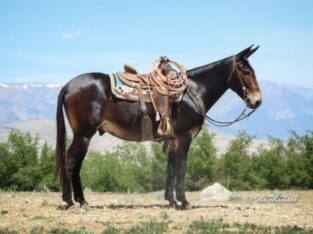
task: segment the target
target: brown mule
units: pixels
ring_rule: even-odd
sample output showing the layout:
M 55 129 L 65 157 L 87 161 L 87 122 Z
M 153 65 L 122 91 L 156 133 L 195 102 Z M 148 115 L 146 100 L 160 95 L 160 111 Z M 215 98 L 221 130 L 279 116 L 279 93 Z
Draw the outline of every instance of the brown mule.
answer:
M 82 205 L 87 204 L 84 197 L 79 173 L 92 136 L 98 131 L 101 136 L 106 132 L 125 140 L 134 141 L 141 141 L 142 133 L 142 111 L 138 102 L 122 100 L 112 95 L 109 76 L 101 73 L 87 73 L 79 76 L 68 82 L 61 90 L 58 98 L 57 113 L 56 168 L 63 186 L 63 200 L 67 203 L 66 208 L 73 206 L 72 193 L 74 191 L 74 199 Z M 252 46 L 235 55 L 210 64 L 193 69 L 187 71 L 188 81 L 188 88 L 194 90 L 198 97 L 192 99 L 186 92 L 179 103 L 173 103 L 170 108 L 175 136 L 169 140 L 167 174 L 167 182 L 165 196 L 171 206 L 176 206 L 178 200 L 182 204 L 180 209 L 188 209 L 192 207 L 187 200 L 185 194 L 184 182 L 186 170 L 187 155 L 192 138 L 192 132 L 199 130 L 204 122 L 203 112 L 201 113 L 195 100 L 201 100 L 206 113 L 224 93 L 229 88 L 236 92 L 246 103 L 249 108 L 256 109 L 262 102 L 260 89 L 256 80 L 254 71 L 247 59 L 258 47 L 252 50 Z M 155 121 L 155 113 L 152 105 L 148 103 L 147 107 L 152 126 L 151 140 L 162 139 L 157 130 L 159 122 Z M 63 111 L 63 106 L 66 113 L 68 121 L 73 132 L 73 141 L 66 152 L 66 132 Z M 176 200 L 173 195 L 175 177 L 176 180 Z

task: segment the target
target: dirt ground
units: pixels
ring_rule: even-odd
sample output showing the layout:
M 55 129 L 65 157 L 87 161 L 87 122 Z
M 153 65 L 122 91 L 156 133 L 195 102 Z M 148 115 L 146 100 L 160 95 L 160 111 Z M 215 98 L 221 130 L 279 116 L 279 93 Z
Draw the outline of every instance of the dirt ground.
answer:
M 8 192 L 0 192 L 0 228 L 7 228 L 10 230 L 16 230 L 22 233 L 26 233 L 35 227 L 41 226 L 47 229 L 58 227 L 62 227 L 70 229 L 75 229 L 83 227 L 88 231 L 100 233 L 105 229 L 109 227 L 124 228 L 128 228 L 146 221 L 152 220 L 159 221 L 166 219 L 169 223 L 169 229 L 171 233 L 182 233 L 194 220 L 210 220 L 223 218 L 224 222 L 231 224 L 236 223 L 250 223 L 269 226 L 296 225 L 304 228 L 313 227 L 313 191 L 263 191 L 261 192 L 240 192 L 234 193 L 234 198 L 228 201 L 203 201 L 199 200 L 199 192 L 187 193 L 188 200 L 193 204 L 193 209 L 188 211 L 182 211 L 168 208 L 161 192 L 145 194 L 130 194 L 96 193 L 90 192 L 85 194 L 86 198 L 90 205 L 90 209 L 82 209 L 78 205 L 66 211 L 57 209 L 61 202 L 61 193 L 52 193 L 22 192 L 18 193 Z M 283 195 L 285 200 L 278 202 L 281 197 L 277 197 L 278 194 Z M 285 202 L 290 198 L 294 202 Z M 277 198 L 272 198 L 274 194 Z

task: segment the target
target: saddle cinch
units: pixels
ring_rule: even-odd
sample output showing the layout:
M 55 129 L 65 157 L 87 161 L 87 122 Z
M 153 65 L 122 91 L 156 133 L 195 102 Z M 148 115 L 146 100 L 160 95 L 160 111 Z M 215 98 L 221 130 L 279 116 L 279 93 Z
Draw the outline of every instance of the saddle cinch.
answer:
M 187 86 L 187 77 L 185 68 L 181 65 L 174 61 L 170 60 L 166 57 L 160 57 L 159 59 L 155 60 L 151 67 L 150 71 L 146 74 L 139 74 L 135 68 L 127 64 L 124 65 L 124 72 L 120 71 L 112 74 L 110 74 L 112 93 L 117 97 L 125 100 L 136 101 L 140 103 L 143 115 L 142 124 L 142 140 L 147 140 L 152 139 L 152 122 L 148 114 L 146 103 L 152 103 L 156 113 L 156 121 L 160 121 L 158 128 L 158 134 L 162 136 L 174 136 L 174 131 L 171 119 L 171 115 L 169 106 L 171 102 L 179 102 Z

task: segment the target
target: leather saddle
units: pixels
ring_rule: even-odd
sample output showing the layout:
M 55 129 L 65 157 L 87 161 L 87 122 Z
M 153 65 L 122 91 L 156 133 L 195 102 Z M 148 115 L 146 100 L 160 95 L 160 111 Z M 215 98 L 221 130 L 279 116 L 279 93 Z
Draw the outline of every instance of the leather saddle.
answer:
M 140 103 L 143 115 L 142 128 L 142 140 L 147 140 L 152 139 L 152 121 L 148 114 L 146 103 L 152 103 L 156 113 L 156 121 L 160 121 L 159 126 L 157 131 L 160 136 L 174 136 L 174 129 L 171 121 L 170 102 L 175 101 L 180 101 L 180 99 L 172 100 L 169 94 L 169 89 L 165 86 L 161 84 L 167 76 L 171 70 L 170 64 L 166 62 L 161 62 L 155 72 L 157 79 L 150 79 L 147 74 L 139 74 L 137 70 L 132 66 L 128 64 L 124 64 L 124 71 L 120 71 L 110 75 L 112 92 L 116 96 L 125 100 L 136 101 Z M 115 84 L 117 79 L 118 79 L 124 84 L 119 86 Z

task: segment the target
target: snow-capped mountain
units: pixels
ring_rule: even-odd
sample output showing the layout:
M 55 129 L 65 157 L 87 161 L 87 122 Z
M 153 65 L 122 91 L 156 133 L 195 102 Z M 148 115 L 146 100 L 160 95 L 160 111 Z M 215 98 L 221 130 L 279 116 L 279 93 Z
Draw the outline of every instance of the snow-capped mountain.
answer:
M 19 121 L 23 120 L 34 119 L 50 118 L 54 118 L 56 105 L 57 96 L 62 86 L 57 84 L 38 84 L 40 83 L 14 84 L 0 83 L 0 123 L 6 123 Z
M 240 129 L 244 129 L 250 134 L 254 134 L 259 138 L 266 138 L 268 135 L 285 138 L 289 135 L 288 130 L 294 130 L 300 134 L 307 130 L 313 130 L 313 85 L 301 86 L 302 85 L 280 84 L 268 81 L 261 81 L 260 84 L 262 91 L 263 103 L 255 113 L 247 119 L 226 128 L 217 128 L 210 124 L 209 127 L 228 133 L 234 134 Z M 36 83 L 18 84 L 14 84 L 0 83 L 0 125 L 5 125 L 9 123 L 33 119 L 55 119 L 57 97 L 62 85 L 54 84 L 40 84 Z M 228 91 L 207 114 L 214 118 L 225 121 L 235 119 L 240 113 L 244 107 L 243 101 L 231 91 Z

